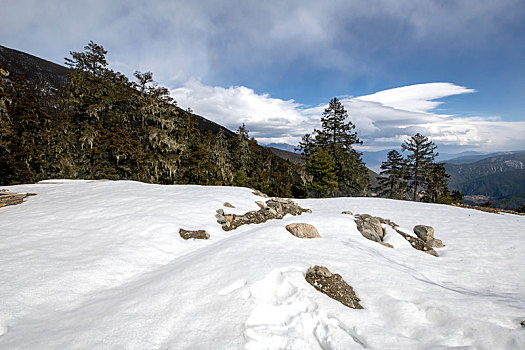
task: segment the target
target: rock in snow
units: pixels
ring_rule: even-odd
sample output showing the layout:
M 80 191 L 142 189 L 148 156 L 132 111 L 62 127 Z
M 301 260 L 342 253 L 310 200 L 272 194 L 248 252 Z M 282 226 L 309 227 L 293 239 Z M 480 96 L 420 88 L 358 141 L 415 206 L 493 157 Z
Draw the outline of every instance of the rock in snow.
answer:
M 370 240 L 374 241 L 379 242 L 383 241 L 384 232 L 382 227 L 380 218 L 372 216 L 368 214 L 364 214 L 360 215 L 358 213 L 355 217 L 355 222 L 358 229 L 364 237 Z
M 286 225 L 286 229 L 293 235 L 299 238 L 316 238 L 320 237 L 319 233 L 318 232 L 314 226 L 309 224 L 303 223 L 294 223 Z
M 325 266 L 315 266 L 308 269 L 305 277 L 306 281 L 316 288 L 318 290 L 332 298 L 340 302 L 344 305 L 354 309 L 360 309 L 364 308 L 359 303 L 360 300 L 355 293 L 352 287 L 345 282 L 339 274 L 332 274 Z
M 181 228 L 179 231 L 180 236 L 185 240 L 190 239 L 209 239 L 210 235 L 204 230 L 194 230 L 196 231 L 186 230 Z
M 217 215 L 218 223 L 222 224 L 223 230 L 228 231 L 238 228 L 240 226 L 247 224 L 259 224 L 274 219 L 281 219 L 288 214 L 294 215 L 300 215 L 303 213 L 311 213 L 311 209 L 303 209 L 295 202 L 289 199 L 275 198 L 271 198 L 264 203 L 260 201 L 254 201 L 261 208 L 257 211 L 251 211 L 242 215 L 230 214 L 224 214 L 221 208 Z

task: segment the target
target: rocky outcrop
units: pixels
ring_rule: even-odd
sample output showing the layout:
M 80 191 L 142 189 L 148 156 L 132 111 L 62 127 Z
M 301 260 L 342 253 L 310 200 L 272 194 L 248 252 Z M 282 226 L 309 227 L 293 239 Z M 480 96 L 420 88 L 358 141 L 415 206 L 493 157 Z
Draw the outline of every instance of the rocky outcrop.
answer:
M 433 230 L 430 226 L 417 225 L 419 233 L 426 238 L 431 237 L 431 240 L 427 241 L 419 237 L 412 236 L 398 229 L 398 225 L 390 220 L 379 217 L 372 216 L 368 214 L 355 214 L 355 223 L 360 233 L 366 238 L 388 247 L 393 248 L 391 245 L 383 241 L 384 239 L 385 231 L 382 226 L 382 224 L 390 226 L 410 243 L 412 247 L 432 255 L 438 256 L 437 252 L 432 247 L 440 247 L 441 241 L 433 238 Z
M 209 239 L 210 237 L 208 233 L 204 230 L 194 230 L 196 231 L 186 230 L 181 228 L 179 231 L 180 236 L 185 240 L 190 239 Z
M 434 238 L 434 230 L 431 226 L 421 225 L 416 225 L 413 229 L 414 233 L 421 239 L 430 246 L 434 248 L 440 248 L 444 246 L 441 240 Z
M 275 198 L 271 198 L 264 203 L 258 201 L 255 203 L 261 208 L 257 211 L 251 211 L 243 215 L 231 214 L 225 214 L 222 209 L 217 210 L 216 221 L 222 225 L 223 230 L 227 231 L 235 229 L 240 226 L 247 224 L 257 224 L 265 222 L 272 219 L 282 219 L 285 215 L 290 214 L 296 216 L 306 212 L 310 213 L 311 209 L 303 209 L 296 203 L 289 199 Z
M 420 250 L 424 252 L 437 257 L 438 255 L 436 251 L 428 244 L 423 240 L 421 238 L 412 236 L 404 232 L 399 229 L 397 224 L 388 219 L 384 219 L 380 218 L 383 224 L 386 224 L 392 227 L 394 230 L 408 241 L 414 249 Z
M 318 232 L 314 226 L 309 224 L 303 223 L 293 223 L 288 225 L 287 224 L 286 228 L 291 234 L 299 238 L 319 238 L 320 236 Z
M 10 192 L 6 190 L 0 190 L 0 207 L 8 206 L 11 205 L 15 205 L 23 203 L 24 199 L 29 196 L 35 195 L 37 194 L 29 193 L 16 193 Z
M 364 309 L 359 303 L 360 300 L 355 293 L 352 287 L 345 282 L 339 274 L 332 274 L 329 269 L 323 266 L 318 266 L 316 265 L 308 269 L 305 277 L 306 281 L 318 290 L 331 298 L 340 302 L 346 306 L 355 309 Z

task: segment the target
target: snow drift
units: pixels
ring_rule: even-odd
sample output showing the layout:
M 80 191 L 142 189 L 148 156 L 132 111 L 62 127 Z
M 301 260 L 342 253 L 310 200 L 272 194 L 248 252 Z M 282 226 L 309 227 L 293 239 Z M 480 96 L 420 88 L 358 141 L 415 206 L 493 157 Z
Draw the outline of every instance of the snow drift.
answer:
M 112 182 L 53 180 L 31 185 L 9 186 L 10 191 L 38 193 L 19 205 L 0 208 L 0 349 L 414 349 L 525 349 L 525 330 L 519 325 L 525 318 L 525 216 L 500 215 L 441 205 L 368 198 L 350 198 L 297 200 L 301 207 L 310 208 L 313 212 L 241 227 L 226 233 L 216 221 L 215 213 L 227 201 L 235 206 L 229 213 L 239 214 L 260 209 L 254 201 L 262 199 L 246 188 L 154 185 L 125 181 Z M 385 239 L 394 249 L 366 240 L 358 231 L 352 215 L 342 215 L 342 211 L 390 218 L 408 233 L 417 224 L 430 225 L 446 246 L 437 250 L 440 256 L 435 257 L 413 249 L 405 239 L 387 226 Z M 360 297 L 363 310 L 350 309 L 320 293 L 303 279 L 307 269 L 315 264 L 326 266 L 349 283 Z M 284 227 L 296 222 L 314 225 L 321 237 L 307 240 L 294 237 Z M 191 230 L 203 229 L 211 235 L 209 240 L 183 240 L 178 233 L 180 228 Z

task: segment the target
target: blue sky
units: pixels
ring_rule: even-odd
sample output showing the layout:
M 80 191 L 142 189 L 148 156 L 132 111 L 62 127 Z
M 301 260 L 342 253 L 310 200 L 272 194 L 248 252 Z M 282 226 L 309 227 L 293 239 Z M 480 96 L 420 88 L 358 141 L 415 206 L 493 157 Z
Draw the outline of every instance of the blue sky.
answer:
M 342 100 L 363 142 L 362 150 L 375 150 L 396 147 L 408 136 L 420 131 L 435 141 L 442 151 L 455 152 L 470 150 L 491 151 L 525 149 L 525 29 L 525 2 L 518 0 L 413 1 L 409 0 L 328 1 L 99 1 L 40 1 L 8 0 L 3 2 L 0 26 L 0 44 L 31 53 L 58 63 L 71 51 L 80 51 L 90 39 L 102 45 L 109 51 L 108 58 L 112 68 L 131 76 L 135 70 L 152 71 L 156 80 L 169 88 L 181 107 L 190 107 L 197 113 L 233 129 L 245 121 L 252 134 L 262 143 L 279 142 L 296 143 L 303 134 L 318 126 L 324 106 L 335 95 Z

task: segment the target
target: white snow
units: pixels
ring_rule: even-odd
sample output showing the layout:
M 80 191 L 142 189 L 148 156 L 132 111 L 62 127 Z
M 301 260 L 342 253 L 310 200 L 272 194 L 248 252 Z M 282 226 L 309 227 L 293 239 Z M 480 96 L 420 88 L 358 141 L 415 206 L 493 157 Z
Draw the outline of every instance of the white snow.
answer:
M 448 206 L 369 198 L 310 199 L 296 201 L 313 212 L 224 232 L 214 217 L 217 209 L 239 214 L 260 208 L 254 202 L 262 199 L 245 188 L 190 186 L 164 186 L 125 181 L 89 181 L 53 180 L 35 184 L 3 187 L 12 191 L 38 193 L 19 205 L 0 208 L 0 349 L 449 349 L 525 349 L 525 329 L 519 325 L 525 318 L 525 216 L 501 215 Z M 389 248 L 365 239 L 357 230 L 352 216 L 340 214 L 344 210 L 392 219 L 408 234 L 416 224 L 430 225 L 446 246 L 437 250 L 438 258 L 412 248 L 403 238 L 388 227 L 385 240 L 395 248 Z M 346 279 L 361 299 L 364 310 L 350 309 L 314 289 L 304 279 L 305 271 L 314 264 L 326 266 Z M 315 225 L 322 238 L 300 239 L 288 233 L 284 226 L 295 221 Z M 183 240 L 178 233 L 179 228 L 207 230 L 210 240 Z M 223 208 L 224 201 L 233 204 L 235 209 Z

